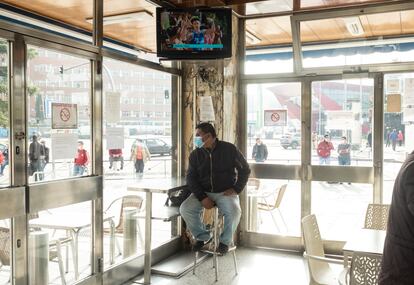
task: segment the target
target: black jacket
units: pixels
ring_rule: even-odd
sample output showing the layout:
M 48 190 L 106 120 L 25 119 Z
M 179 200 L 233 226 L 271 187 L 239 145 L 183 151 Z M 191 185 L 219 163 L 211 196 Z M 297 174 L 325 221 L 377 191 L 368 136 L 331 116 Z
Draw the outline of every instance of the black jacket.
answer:
M 403 164 L 395 181 L 387 226 L 387 230 L 382 261 L 382 267 L 379 279 L 379 285 L 410 285 L 414 284 L 414 191 L 414 152 L 409 155 Z
M 232 144 L 227 142 L 219 141 L 217 138 L 215 147 L 210 151 L 204 148 L 198 148 L 192 151 L 189 158 L 189 166 L 186 177 L 188 185 L 191 191 L 200 201 L 207 197 L 206 192 L 214 192 L 218 193 L 223 192 L 231 187 L 239 194 L 244 188 L 247 182 L 250 173 L 250 169 L 246 160 L 239 150 Z

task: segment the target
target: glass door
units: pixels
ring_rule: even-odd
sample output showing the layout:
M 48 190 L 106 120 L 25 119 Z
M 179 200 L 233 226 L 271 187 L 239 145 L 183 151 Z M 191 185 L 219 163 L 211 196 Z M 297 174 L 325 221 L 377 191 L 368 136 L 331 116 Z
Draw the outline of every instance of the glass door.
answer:
M 253 243 L 258 242 L 257 237 L 262 237 L 261 241 L 268 244 L 280 240 L 282 245 L 286 237 L 300 237 L 301 195 L 301 182 L 298 174 L 301 163 L 301 146 L 302 142 L 301 125 L 301 82 L 276 82 L 274 83 L 255 83 L 247 85 L 247 158 L 252 170 L 252 175 L 248 182 L 246 198 L 246 208 L 248 212 L 246 223 L 247 236 Z
M 373 166 L 374 108 L 374 78 L 356 78 L 354 79 L 336 79 L 311 82 L 311 119 L 310 130 L 311 150 L 310 154 L 311 170 L 311 213 L 316 215 L 323 240 L 340 241 L 346 241 L 357 230 L 363 227 L 365 215 L 368 204 L 372 203 L 374 195 Z
M 414 142 L 411 138 L 414 134 L 414 73 L 391 73 L 384 75 L 384 105 L 383 128 L 383 183 L 382 202 L 385 204 L 391 204 L 392 193 L 395 179 L 406 156 L 414 150 Z

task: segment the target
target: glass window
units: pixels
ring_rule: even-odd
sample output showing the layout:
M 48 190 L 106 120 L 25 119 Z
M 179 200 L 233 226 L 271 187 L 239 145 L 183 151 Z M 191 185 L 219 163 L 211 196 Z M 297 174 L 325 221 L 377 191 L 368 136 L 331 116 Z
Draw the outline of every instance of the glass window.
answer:
M 274 17 L 272 18 L 265 18 L 246 20 L 246 45 L 245 74 L 251 74 L 282 73 L 293 72 L 293 55 L 291 30 L 290 17 Z M 269 45 L 276 46 L 275 48 L 268 48 Z M 259 5 L 264 2 L 252 3 Z
M 300 181 L 277 180 L 269 179 L 262 179 L 250 178 L 247 185 L 247 207 L 249 215 L 248 223 L 247 227 L 249 231 L 272 234 L 295 236 L 300 236 L 300 189 L 301 185 Z
M 44 48 L 33 46 L 27 46 L 27 93 L 28 107 L 27 111 L 29 163 L 28 167 L 30 176 L 29 183 L 46 180 L 52 180 L 92 174 L 90 167 L 91 147 L 91 91 L 90 72 L 91 68 L 89 60 L 68 54 L 55 51 L 46 53 L 42 52 Z M 56 85 L 47 87 L 38 82 L 46 79 Z M 51 68 L 41 69 L 35 67 L 47 64 Z M 60 54 L 60 58 L 51 55 Z M 84 81 L 88 84 L 79 84 Z M 77 73 L 72 72 L 77 69 Z
M 171 109 L 171 101 L 166 101 L 156 105 L 154 99 L 151 95 L 143 103 L 141 91 L 134 90 L 129 87 L 137 84 L 135 77 L 125 76 L 121 78 L 119 71 L 123 70 L 123 74 L 146 74 L 147 80 L 143 84 L 149 89 L 153 90 L 155 86 L 159 86 L 171 93 L 171 75 L 120 61 L 104 58 L 103 82 L 112 81 L 112 85 L 104 85 L 104 137 L 103 144 L 104 152 L 103 156 L 104 164 L 104 207 L 108 216 L 114 216 L 117 239 L 121 244 L 121 246 L 116 245 L 114 260 L 112 259 L 108 248 L 104 247 L 105 255 L 104 263 L 106 267 L 120 262 L 128 256 L 142 254 L 144 249 L 143 239 L 144 235 L 144 211 L 145 195 L 141 193 L 129 193 L 126 188 L 138 179 L 144 180 L 150 178 L 171 177 L 171 117 L 164 117 L 162 111 Z M 171 222 L 153 221 L 153 246 L 157 246 L 171 238 Z M 131 236 L 126 236 L 123 227 L 129 221 L 127 217 L 134 218 L 136 227 Z M 153 195 L 153 208 L 155 212 L 157 207 L 165 204 L 166 195 Z M 125 103 L 122 98 L 135 98 L 134 102 Z M 132 215 L 127 208 L 132 206 Z M 144 148 L 148 149 L 149 155 L 145 152 Z M 160 80 L 161 74 L 166 79 Z M 119 82 L 123 82 L 119 89 Z M 161 110 L 155 114 L 154 110 Z
M 349 240 L 353 233 L 364 227 L 365 215 L 368 204 L 372 203 L 373 192 L 373 188 L 371 184 L 343 183 L 322 182 L 314 181 L 311 186 L 312 188 L 312 199 L 311 212 L 316 215 L 323 240 L 339 240 L 344 241 Z
M 413 27 L 411 19 L 414 17 L 414 10 L 408 10 L 406 11 L 383 13 L 349 17 L 316 20 L 301 22 L 301 35 L 303 59 L 303 64 L 304 68 L 317 67 L 342 66 L 383 63 L 406 62 L 414 61 L 414 39 L 410 36 L 413 31 Z
M 312 107 L 311 136 L 313 152 L 312 153 L 312 164 L 330 165 L 355 166 L 372 166 L 372 139 L 374 88 L 372 79 L 353 79 L 349 80 L 325 81 L 312 82 Z
M 11 219 L 4 219 L 0 221 L 0 261 L 2 266 L 0 268 L 0 284 L 6 284 L 10 283 L 11 278 L 12 274 L 11 275 L 12 269 L 12 258 L 11 254 L 12 250 L 11 243 L 12 245 L 11 238 Z
M 377 0 L 337 0 L 333 1 L 317 0 L 300 0 L 300 4 L 301 8 L 320 7 L 331 7 L 347 5 L 354 4 L 362 4 L 372 2 L 380 2 Z
M 9 104 L 10 100 L 9 99 L 9 44 L 7 40 L 0 39 L 0 187 L 4 187 L 10 185 L 9 146 L 10 133 Z
M 29 214 L 28 220 L 29 228 L 29 274 L 35 270 L 46 270 L 38 275 L 46 274 L 49 278 L 49 284 L 61 284 L 61 280 L 65 278 L 66 284 L 73 284 L 86 277 L 91 276 L 92 226 L 91 202 L 84 202 L 67 206 Z M 105 247 L 109 248 L 110 238 L 115 239 L 115 236 L 104 235 L 104 241 Z M 110 224 L 110 218 L 105 218 L 107 224 Z M 64 268 L 60 272 L 60 266 Z M 32 275 L 36 276 L 38 272 Z
M 273 84 L 249 84 L 247 87 L 247 107 L 248 105 L 247 126 L 248 142 L 247 157 L 250 162 L 263 162 L 273 164 L 301 164 L 301 122 L 300 118 L 301 114 L 301 83 L 275 83 Z
M 392 193 L 395 179 L 402 165 L 408 154 L 414 150 L 414 141 L 410 139 L 414 134 L 414 117 L 413 112 L 414 102 L 413 98 L 414 92 L 414 73 L 404 73 L 400 74 L 386 74 L 384 78 L 384 141 L 383 154 L 384 164 L 383 187 L 383 201 L 386 205 L 391 203 Z

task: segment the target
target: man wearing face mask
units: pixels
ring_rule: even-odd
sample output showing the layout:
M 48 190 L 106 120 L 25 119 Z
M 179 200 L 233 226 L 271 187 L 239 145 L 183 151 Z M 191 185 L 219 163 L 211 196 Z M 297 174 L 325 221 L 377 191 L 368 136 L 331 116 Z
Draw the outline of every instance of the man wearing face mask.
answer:
M 198 251 L 211 241 L 211 236 L 210 232 L 206 230 L 201 221 L 201 215 L 203 208 L 210 209 L 217 205 L 220 213 L 224 215 L 224 227 L 217 250 L 218 253 L 223 254 L 227 253 L 232 242 L 233 235 L 238 225 L 241 215 L 240 203 L 238 194 L 243 190 L 247 182 L 250 172 L 249 165 L 244 157 L 234 144 L 217 140 L 215 128 L 210 123 L 200 123 L 196 128 L 196 133 L 194 142 L 196 149 L 191 152 L 189 159 L 189 165 L 187 173 L 187 183 L 192 193 L 183 203 L 180 208 L 180 212 L 188 227 L 196 241 L 193 247 L 193 251 Z

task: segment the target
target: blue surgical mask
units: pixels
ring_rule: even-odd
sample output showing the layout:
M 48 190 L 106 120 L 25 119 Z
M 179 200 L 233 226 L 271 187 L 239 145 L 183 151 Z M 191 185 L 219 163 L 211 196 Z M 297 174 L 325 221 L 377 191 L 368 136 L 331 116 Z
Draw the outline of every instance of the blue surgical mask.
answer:
M 202 137 L 201 136 L 198 136 L 194 137 L 194 146 L 197 148 L 199 148 L 203 147 L 204 143 L 202 140 Z

